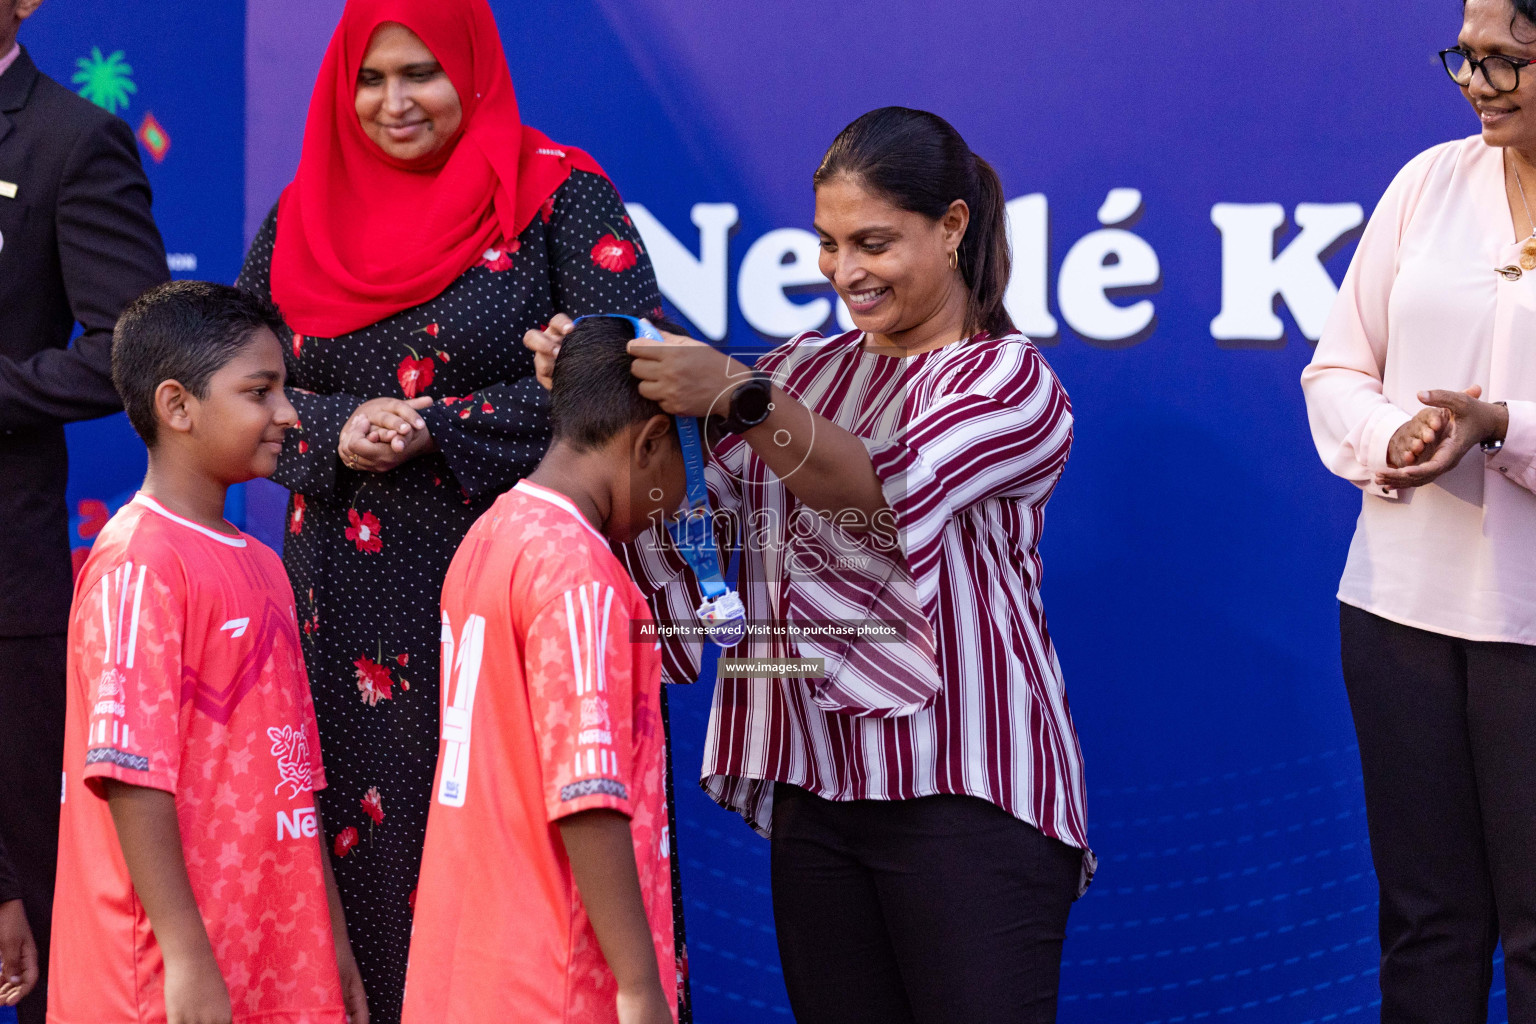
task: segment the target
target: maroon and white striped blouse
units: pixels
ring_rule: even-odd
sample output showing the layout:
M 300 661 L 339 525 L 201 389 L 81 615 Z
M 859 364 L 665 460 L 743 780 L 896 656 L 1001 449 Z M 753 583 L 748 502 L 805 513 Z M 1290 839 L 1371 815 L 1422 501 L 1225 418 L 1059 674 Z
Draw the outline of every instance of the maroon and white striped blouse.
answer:
M 706 792 L 766 836 L 770 830 L 774 781 L 796 784 L 829 799 L 902 799 L 934 794 L 966 794 L 982 798 L 1083 852 L 1083 886 L 1096 866 L 1087 844 L 1082 759 L 1039 593 L 1042 514 L 1071 449 L 1072 418 L 1068 396 L 1034 345 L 1023 336 L 977 337 L 907 358 L 865 351 L 859 331 L 832 338 L 803 334 L 757 360 L 785 392 L 865 440 L 894 518 L 898 545 L 881 547 L 879 532 L 849 531 L 805 509 L 739 436 L 721 441 L 708 468 L 712 499 L 743 545 L 737 586 L 751 623 L 898 620 L 910 625 L 906 642 L 800 640 L 751 635 L 728 656 L 758 658 L 825 657 L 826 680 L 723 678 L 716 685 L 701 780 Z M 659 621 L 691 623 L 700 594 L 674 549 L 654 533 L 624 552 L 633 576 L 653 600 Z M 691 682 L 699 673 L 699 644 L 675 639 L 664 642 L 664 671 L 669 682 Z

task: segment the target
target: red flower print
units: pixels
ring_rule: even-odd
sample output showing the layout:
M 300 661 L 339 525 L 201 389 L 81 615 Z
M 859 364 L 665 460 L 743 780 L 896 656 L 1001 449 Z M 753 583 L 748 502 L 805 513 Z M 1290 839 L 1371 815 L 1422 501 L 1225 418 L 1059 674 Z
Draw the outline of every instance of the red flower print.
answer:
M 431 357 L 417 357 L 415 351 L 411 349 L 411 354 L 402 359 L 397 369 L 397 378 L 403 393 L 407 399 L 413 399 L 432 384 L 435 370 L 435 365 Z
M 408 653 L 402 653 L 396 656 L 397 664 L 403 667 L 407 666 L 409 661 L 409 657 Z
M 494 272 L 499 272 L 509 269 L 512 265 L 511 256 L 520 250 L 520 242 L 516 239 L 509 241 L 504 241 L 498 246 L 485 251 L 478 265 Z
M 301 350 L 306 337 L 299 332 L 294 332 L 292 336 L 292 349 L 295 360 L 301 359 Z
M 436 352 L 436 357 L 446 364 L 450 361 L 450 355 L 446 351 L 438 350 Z
M 345 857 L 359 842 L 359 835 L 355 827 L 347 826 L 337 836 L 333 845 L 334 854 L 338 857 Z
M 461 419 L 467 419 L 471 415 L 472 409 L 466 408 L 461 410 L 459 414 Z
M 301 439 L 298 443 L 297 448 L 298 452 L 301 454 L 307 453 L 309 447 L 306 440 Z
M 539 210 L 543 222 L 547 224 L 550 220 L 554 212 L 555 204 L 555 197 L 552 195 L 544 201 Z
M 377 517 L 371 512 L 363 512 L 360 516 L 356 508 L 348 509 L 349 526 L 345 532 L 347 539 L 354 541 L 358 550 L 376 554 L 382 549 L 382 541 L 380 536 L 381 524 Z
M 633 244 L 628 241 L 618 239 L 611 234 L 605 234 L 596 243 L 591 251 L 591 257 L 595 265 L 609 271 L 617 273 L 630 269 L 637 261 Z
M 439 335 L 440 328 L 438 323 L 433 322 L 411 333 L 425 333 L 435 338 Z
M 481 409 L 482 413 L 489 414 L 494 412 L 494 407 L 488 402 L 482 403 Z
M 413 912 L 416 907 L 417 895 L 417 889 L 414 887 L 408 895 L 408 905 Z
M 365 796 L 359 802 L 374 824 L 382 824 L 385 816 L 382 807 L 381 795 L 376 787 L 370 787 Z
M 379 701 L 392 699 L 392 686 L 393 682 L 387 669 L 365 656 L 361 656 L 355 660 L 357 685 L 362 695 L 362 700 L 371 706 L 376 706 Z
M 79 536 L 87 541 L 99 534 L 110 518 L 110 513 L 105 503 L 98 499 L 84 499 L 77 504 L 77 512 L 81 520 L 78 527 Z
M 626 215 L 621 218 L 626 226 L 632 226 L 632 223 L 629 217 Z
M 289 528 L 290 532 L 297 535 L 301 533 L 306 506 L 305 496 L 301 493 L 295 493 L 293 499 L 293 510 L 290 521 Z

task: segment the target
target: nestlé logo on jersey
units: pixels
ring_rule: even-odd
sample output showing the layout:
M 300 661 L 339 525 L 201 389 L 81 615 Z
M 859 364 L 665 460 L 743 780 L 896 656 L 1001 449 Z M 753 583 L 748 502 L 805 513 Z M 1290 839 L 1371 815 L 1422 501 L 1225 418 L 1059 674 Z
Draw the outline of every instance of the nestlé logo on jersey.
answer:
M 315 806 L 296 808 L 291 812 L 277 811 L 277 838 L 280 842 L 285 839 L 314 838 L 318 835 L 318 824 Z
M 580 745 L 597 744 L 611 744 L 611 721 L 607 701 L 600 695 L 594 694 L 582 698 L 580 708 L 580 732 L 577 740 Z

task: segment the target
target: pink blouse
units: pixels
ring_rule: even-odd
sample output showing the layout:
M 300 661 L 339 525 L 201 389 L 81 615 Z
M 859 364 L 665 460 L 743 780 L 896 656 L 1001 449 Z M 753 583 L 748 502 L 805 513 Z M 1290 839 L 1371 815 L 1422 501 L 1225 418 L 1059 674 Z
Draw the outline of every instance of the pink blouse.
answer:
M 1406 625 L 1472 640 L 1536 644 L 1536 302 L 1536 271 L 1508 281 L 1494 269 L 1518 263 L 1519 249 L 1505 193 L 1502 152 L 1474 137 L 1435 146 L 1411 160 L 1395 177 L 1368 223 L 1315 353 L 1301 379 L 1314 441 L 1327 468 L 1363 489 L 1362 507 L 1338 594 L 1340 601 Z M 1480 384 L 1484 401 L 1506 401 L 1510 422 L 1503 450 L 1490 456 L 1474 447 L 1457 466 L 1428 485 L 1399 491 L 1373 484 L 1373 474 L 1386 467 L 1388 443 L 1394 432 L 1424 406 L 1415 399 L 1420 390 L 1465 388 Z

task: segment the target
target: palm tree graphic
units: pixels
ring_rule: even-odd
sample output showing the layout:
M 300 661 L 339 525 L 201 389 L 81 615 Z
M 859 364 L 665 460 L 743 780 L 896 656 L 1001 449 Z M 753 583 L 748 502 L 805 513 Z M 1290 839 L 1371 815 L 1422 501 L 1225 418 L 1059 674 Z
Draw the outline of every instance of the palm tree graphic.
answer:
M 130 96 L 138 91 L 131 77 L 133 72 L 132 66 L 124 62 L 124 52 L 119 50 L 104 58 L 99 48 L 93 45 L 90 56 L 77 59 L 78 70 L 70 80 L 80 87 L 78 91 L 81 96 L 113 113 L 128 106 Z

